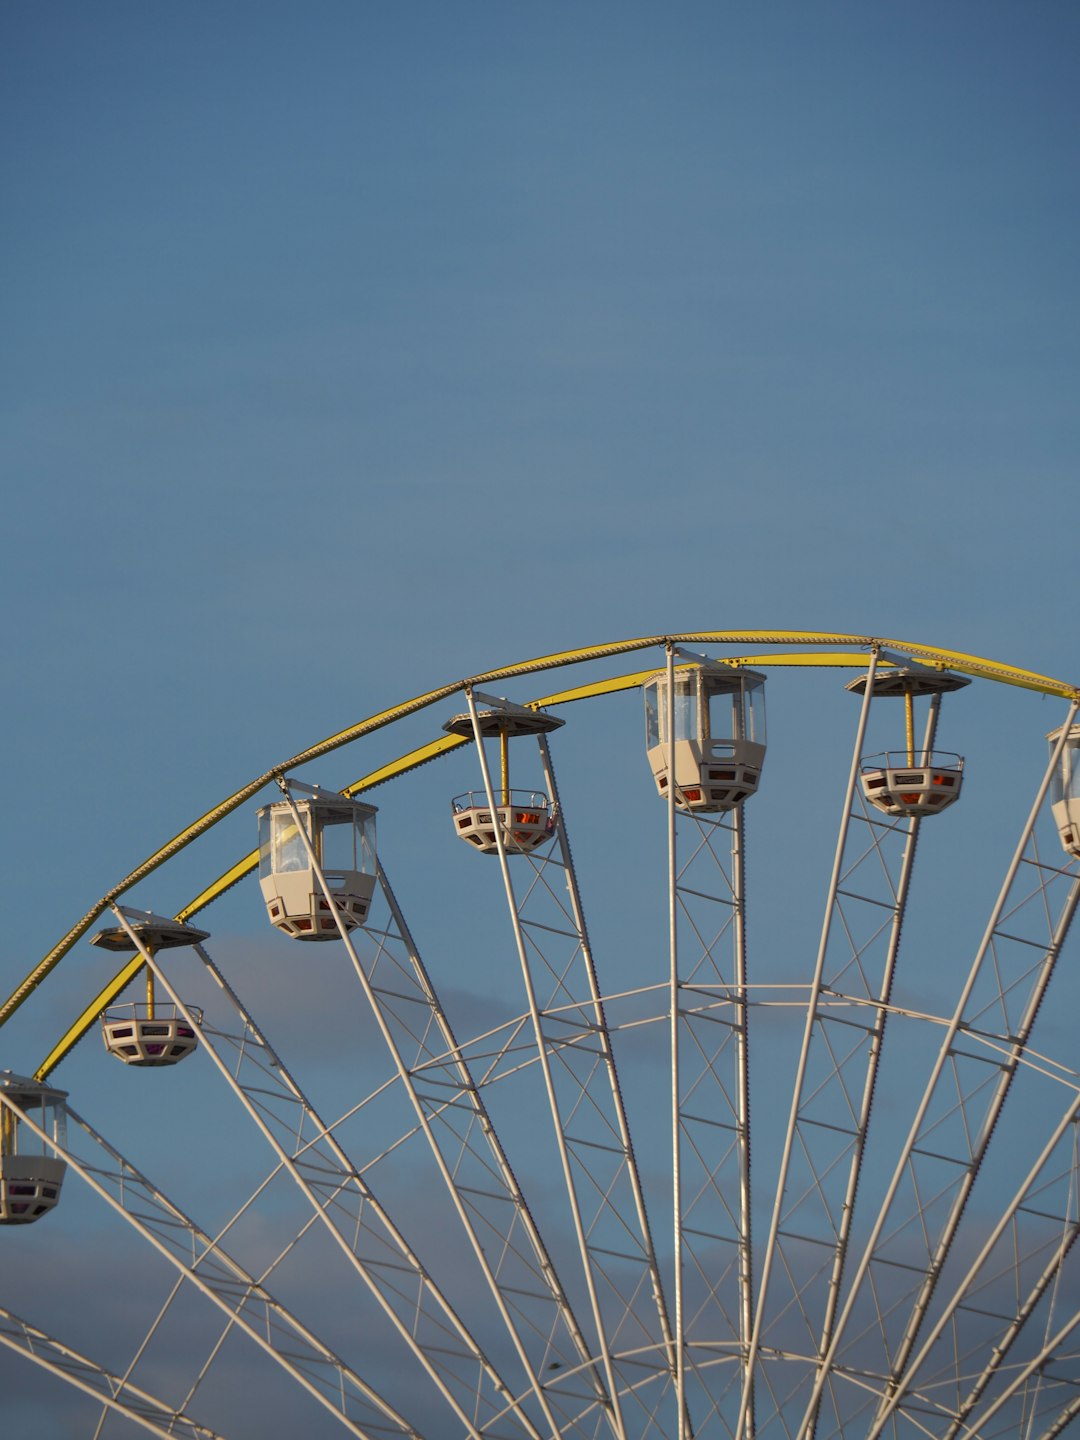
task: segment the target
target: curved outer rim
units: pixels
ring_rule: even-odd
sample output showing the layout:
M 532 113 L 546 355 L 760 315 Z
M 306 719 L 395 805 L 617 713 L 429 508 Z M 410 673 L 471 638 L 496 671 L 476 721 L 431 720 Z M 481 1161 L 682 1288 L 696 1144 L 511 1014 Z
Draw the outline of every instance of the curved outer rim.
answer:
M 360 721 L 264 772 L 193 822 L 109 890 L 50 950 L 0 1007 L 1 1028 L 103 912 L 106 907 L 278 777 L 370 733 L 462 691 L 529 674 L 669 645 L 769 645 L 850 646 L 860 650 L 883 649 L 899 651 L 928 665 L 1068 699 L 1080 698 L 1080 686 L 971 654 L 883 636 L 799 630 L 697 631 L 644 637 L 559 652 L 491 670 L 441 686 Z M 96 1020 L 99 1011 L 122 991 L 142 966 L 138 958 L 123 968 L 69 1029 L 35 1073 L 37 1080 L 45 1079 Z M 793 665 L 857 668 L 864 663 L 858 654 L 815 651 L 809 653 L 728 657 L 731 665 L 763 667 Z M 353 795 L 467 741 L 451 735 L 353 784 L 345 793 Z M 585 686 L 532 702 L 534 707 L 565 702 L 638 685 L 649 671 Z M 185 920 L 223 893 L 253 868 L 255 857 L 249 854 L 181 912 L 176 919 Z

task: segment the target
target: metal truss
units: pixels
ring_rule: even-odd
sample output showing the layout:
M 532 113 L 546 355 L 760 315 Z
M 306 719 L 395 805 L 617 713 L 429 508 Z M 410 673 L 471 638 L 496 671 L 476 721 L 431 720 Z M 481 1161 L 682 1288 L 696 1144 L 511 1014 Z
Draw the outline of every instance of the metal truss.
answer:
M 123 1378 L 114 1374 L 5 1308 L 0 1307 L 0 1342 L 101 1403 L 107 1411 L 115 1412 L 165 1440 L 223 1440 L 217 1432 L 201 1424 Z
M 725 820 L 691 814 L 677 816 L 678 844 L 674 891 L 676 945 L 672 1037 L 673 1077 L 673 1148 L 679 1153 L 675 1251 L 681 1276 L 680 1309 L 686 1407 L 698 1434 L 718 1425 L 735 1434 L 728 1396 L 749 1396 L 743 1434 L 753 1435 L 754 1413 L 747 1359 L 753 1320 L 753 1282 L 751 1244 L 748 1049 L 744 891 L 745 820 L 741 810 Z
M 995 1224 L 977 1256 L 944 1305 L 886 1405 L 881 1410 L 869 1433 L 876 1437 L 909 1394 L 917 1397 L 915 1407 L 950 1418 L 941 1440 L 954 1440 L 968 1433 L 977 1409 L 995 1381 L 1023 1404 L 1010 1418 L 1020 1434 L 1032 1433 L 1032 1421 L 1048 1404 L 1061 1406 L 1048 1370 L 1040 1367 L 1025 1378 L 1022 1393 L 1014 1389 L 1015 1370 L 1011 1354 L 1024 1338 L 1026 1326 L 1042 1330 L 1042 1347 L 1057 1326 L 1061 1301 L 1080 1280 L 1074 1257 L 1070 1276 L 1067 1268 L 1080 1227 L 1080 1084 L 1074 1082 L 1072 1099 L 1029 1172 Z M 983 1419 L 977 1419 L 973 1428 L 983 1434 Z M 1080 1374 L 1074 1372 L 1073 1381 L 1080 1395 Z
M 857 783 L 878 656 L 872 652 L 865 684 L 805 1024 L 763 1272 L 754 1353 L 756 1362 L 761 1342 L 785 1353 L 812 1353 L 821 1361 L 831 1344 L 847 1256 L 920 825 L 916 817 L 891 819 L 869 805 Z M 940 703 L 933 697 L 923 743 L 924 753 L 933 749 Z M 779 1405 L 791 1406 L 794 1396 L 789 1388 L 770 1417 L 783 1424 Z M 816 1429 L 819 1398 L 806 1432 Z
M 69 1128 L 90 1143 L 90 1158 L 76 1154 L 71 1145 L 61 1147 L 25 1113 L 18 1111 L 21 1124 L 42 1141 L 94 1190 L 136 1233 L 180 1272 L 181 1276 L 227 1317 L 229 1323 L 244 1333 L 351 1433 L 366 1440 L 400 1436 L 421 1440 L 420 1435 L 399 1412 L 328 1347 L 215 1241 L 205 1233 L 85 1120 L 67 1106 Z M 0 1105 L 14 1108 L 0 1093 Z
M 238 1034 L 224 1031 L 203 1020 L 201 1026 L 182 1000 L 158 958 L 148 951 L 120 908 L 113 909 L 159 983 L 199 1034 L 215 1065 L 277 1157 L 312 1206 L 315 1219 L 323 1225 L 455 1415 L 465 1436 L 523 1434 L 538 1440 L 538 1431 L 427 1271 L 409 1243 L 265 1037 L 257 1023 L 202 945 L 192 947 L 229 1003 L 242 1028 Z
M 519 1362 L 542 1419 L 539 1427 L 557 1436 L 593 1436 L 604 1423 L 618 1434 L 612 1402 L 599 1362 L 580 1327 L 554 1263 L 540 1235 L 481 1094 L 380 863 L 379 888 L 390 915 L 383 927 L 369 923 L 363 933 L 372 943 L 362 962 L 352 937 L 338 917 L 339 931 L 396 1071 Z M 332 894 L 284 780 L 282 790 L 295 815 L 312 866 L 325 897 L 332 905 Z
M 845 1369 L 885 1376 L 884 1398 L 867 1433 L 878 1434 L 885 1410 L 904 1376 L 985 1153 L 1020 1064 L 1080 894 L 1080 869 L 1041 861 L 1035 831 L 1057 757 L 1056 751 L 1040 786 L 952 1018 L 947 1027 L 912 1124 L 818 1370 L 799 1436 L 811 1434 L 821 1397 L 835 1375 Z M 1077 707 L 1073 704 L 1062 735 L 1066 733 Z M 850 1323 L 860 1306 L 864 1323 Z
M 676 811 L 675 765 L 669 756 L 667 806 L 668 838 L 669 1012 L 672 1081 L 673 1212 L 678 1416 L 680 1440 L 717 1429 L 746 1440 L 754 1434 L 754 1403 L 749 1351 L 753 1322 L 753 1284 L 751 1244 L 749 1070 L 745 909 L 745 820 L 742 806 L 721 818 Z M 667 735 L 673 737 L 674 649 L 668 646 Z M 739 1419 L 733 1424 L 734 1409 L 741 1404 Z
M 496 848 L 528 1004 L 537 1061 L 541 1070 L 599 1348 L 619 1434 L 626 1435 L 622 1392 L 654 1422 L 664 1395 L 635 1389 L 644 1376 L 672 1372 L 674 1341 L 592 953 L 562 804 L 547 739 L 537 736 L 545 783 L 557 824 L 551 841 L 539 850 L 514 857 L 524 882 L 515 886 L 501 825 L 495 824 Z M 473 691 L 466 694 L 490 814 L 499 815 Z

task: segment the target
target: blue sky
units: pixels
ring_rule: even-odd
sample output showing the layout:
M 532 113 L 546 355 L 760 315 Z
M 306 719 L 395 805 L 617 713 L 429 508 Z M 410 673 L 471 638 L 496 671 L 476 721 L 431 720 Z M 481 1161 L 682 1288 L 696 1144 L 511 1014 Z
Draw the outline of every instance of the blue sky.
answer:
M 1078 423 L 1076 18 L 1070 5 L 847 5 L 515 6 L 69 5 L 10 7 L 4 17 L 4 448 L 9 484 L 5 613 L 15 785 L 51 783 L 82 806 L 137 789 L 147 824 L 113 831 L 133 861 L 248 775 L 394 699 L 502 662 L 612 637 L 744 624 L 906 634 L 1068 677 L 1075 673 L 1068 524 Z M 97 865 L 79 879 L 78 910 L 103 889 Z M 55 821 L 19 806 L 38 848 Z
M 1069 554 L 1056 552 L 1077 451 L 1076 96 L 1071 67 L 1079 22 L 1069 5 L 828 5 L 456 5 L 11 6 L 4 16 L 4 437 L 8 473 L 7 664 L 19 680 L 9 712 L 22 773 L 41 783 L 63 753 L 72 798 L 160 785 L 163 755 L 200 772 L 207 804 L 245 774 L 397 696 L 507 660 L 609 637 L 742 623 L 908 634 L 1070 676 Z M 150 670 L 152 695 L 131 703 L 130 680 Z
M 93 900 L 158 844 L 254 773 L 362 716 L 446 680 L 551 650 L 670 630 L 795 626 L 908 636 L 1076 680 L 1074 472 L 1080 447 L 1080 293 L 1077 280 L 1080 15 L 1071 3 L 737 4 L 249 3 L 163 5 L 10 3 L 0 17 L 0 334 L 0 428 L 7 497 L 3 605 L 11 846 L 6 871 L 5 992 Z M 366 767 L 361 758 L 324 778 L 346 784 Z

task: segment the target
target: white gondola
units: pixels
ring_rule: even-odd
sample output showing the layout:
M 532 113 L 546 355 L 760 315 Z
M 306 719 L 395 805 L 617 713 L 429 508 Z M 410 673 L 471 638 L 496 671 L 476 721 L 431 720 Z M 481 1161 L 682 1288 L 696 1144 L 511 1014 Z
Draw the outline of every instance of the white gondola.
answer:
M 198 1044 L 197 1032 L 175 1006 L 133 1002 L 128 1004 L 112 1007 L 101 1017 L 103 1039 L 107 1050 L 126 1064 L 141 1067 L 174 1065 L 195 1051 Z M 202 1013 L 192 1006 L 191 1012 L 197 1023 L 201 1025 Z
M 553 838 L 558 822 L 545 792 L 511 789 L 509 777 L 509 742 L 512 737 L 543 736 L 566 723 L 546 713 L 500 701 L 476 713 L 481 740 L 498 739 L 500 750 L 500 785 L 494 790 L 495 804 L 493 808 L 486 791 L 470 791 L 452 798 L 452 809 L 455 834 L 483 854 L 497 854 L 496 816 L 506 854 L 529 853 Z M 471 714 L 463 713 L 453 717 L 442 725 L 445 732 L 476 740 Z
M 756 792 L 766 752 L 763 674 L 714 662 L 682 664 L 674 671 L 674 692 L 669 704 L 667 671 L 659 672 L 644 682 L 647 754 L 659 795 L 667 796 L 670 762 L 674 765 L 675 803 L 680 809 L 705 813 L 729 811 Z M 668 716 L 673 714 L 673 735 L 669 743 Z
M 506 851 L 521 853 L 531 851 L 552 837 L 555 828 L 546 793 L 509 790 L 506 794 L 506 803 L 497 804 L 494 812 L 501 824 Z M 493 813 L 485 792 L 465 792 L 452 800 L 456 834 L 485 854 L 497 853 L 497 846 Z
M 912 756 L 906 752 L 887 752 L 864 758 L 860 778 L 864 796 L 877 808 L 890 815 L 938 813 L 959 799 L 963 774 L 963 757 L 947 752 L 916 751 Z
M 289 789 L 308 841 L 332 893 L 332 906 L 321 889 L 308 849 L 288 801 L 277 802 L 259 810 L 259 882 L 272 925 L 295 940 L 325 941 L 339 938 L 338 918 L 348 932 L 365 924 L 373 897 L 377 871 L 375 821 L 376 807 L 290 781 Z
M 1064 850 L 1072 856 L 1080 857 L 1080 725 L 1073 725 L 1068 730 L 1051 783 L 1051 798 L 1052 812 Z M 1052 751 L 1061 739 L 1063 726 L 1048 733 L 1047 738 Z
M 171 1066 L 186 1058 L 196 1050 L 198 1043 L 197 1031 L 178 1005 L 156 999 L 153 972 L 146 970 L 146 1001 L 127 1003 L 111 1007 L 101 1015 L 102 1036 L 107 1051 L 125 1064 L 141 1068 Z M 194 945 L 208 938 L 208 932 L 149 912 L 140 912 L 123 907 L 122 911 L 132 931 L 151 956 L 161 950 Z M 138 947 L 128 930 L 122 926 L 99 931 L 90 942 L 96 946 L 119 953 L 135 952 Z M 196 1026 L 202 1023 L 202 1012 L 196 1007 L 187 1007 Z
M 60 1146 L 66 1146 L 66 1092 L 52 1088 L 7 1070 L 0 1073 L 0 1092 L 5 1103 L 0 1103 L 0 1224 L 9 1225 L 32 1223 L 54 1208 L 59 1202 L 66 1163 L 51 1153 L 49 1145 L 25 1123 L 24 1118 L 31 1120 Z
M 929 695 L 934 706 L 940 705 L 940 695 L 965 687 L 970 683 L 966 678 L 945 673 L 905 667 L 876 671 L 872 689 L 873 697 L 902 698 L 905 704 L 906 744 L 904 751 L 888 751 L 862 757 L 860 767 L 860 783 L 865 799 L 877 809 L 891 816 L 909 815 L 923 817 L 941 812 L 959 800 L 963 778 L 964 758 L 958 754 L 916 747 L 914 733 L 914 699 Z M 846 685 L 848 690 L 861 695 L 865 689 L 867 676 L 860 676 Z

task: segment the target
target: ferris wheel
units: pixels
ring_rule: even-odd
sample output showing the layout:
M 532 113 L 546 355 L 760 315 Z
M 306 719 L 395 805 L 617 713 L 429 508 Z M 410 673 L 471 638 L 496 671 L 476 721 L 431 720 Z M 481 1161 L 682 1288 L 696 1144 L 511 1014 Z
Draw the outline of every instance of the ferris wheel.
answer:
M 1012 666 L 927 645 L 863 635 L 744 630 L 647 637 L 506 665 L 392 706 L 263 772 L 158 850 L 73 925 L 0 1007 L 1 1040 L 45 1002 L 65 1019 L 32 1075 L 0 1070 L 0 1416 L 63 1405 L 66 1434 L 206 1437 L 267 1435 L 585 1440 L 1080 1436 L 1080 952 L 1068 933 L 1080 894 L 1080 688 Z M 536 693 L 546 671 L 574 683 Z

